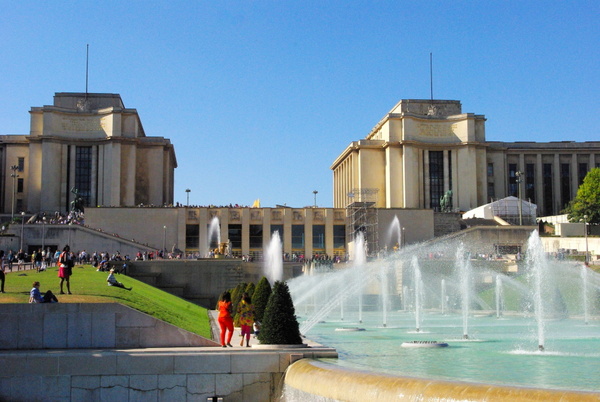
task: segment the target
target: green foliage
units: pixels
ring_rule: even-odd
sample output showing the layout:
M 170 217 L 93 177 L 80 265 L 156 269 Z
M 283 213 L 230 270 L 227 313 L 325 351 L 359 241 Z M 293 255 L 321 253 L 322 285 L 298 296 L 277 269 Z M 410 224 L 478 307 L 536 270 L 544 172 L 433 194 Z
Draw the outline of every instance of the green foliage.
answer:
M 256 287 L 256 286 L 253 282 L 249 282 L 245 290 L 245 294 L 246 293 L 252 298 L 254 294 Z
M 244 292 L 248 284 L 246 283 L 239 283 L 236 287 L 231 293 L 232 307 L 232 315 L 234 318 L 234 325 L 239 327 L 239 319 L 237 316 L 237 308 L 242 298 Z
M 6 274 L 5 293 L 0 295 L 0 303 L 28 303 L 32 282 L 38 280 L 41 284 L 41 292 L 52 290 L 57 296 L 60 303 L 120 303 L 176 326 L 210 339 L 212 338 L 209 317 L 206 309 L 125 275 L 116 275 L 118 281 L 134 288 L 131 292 L 117 287 L 107 286 L 106 279 L 109 273 L 96 271 L 91 265 L 82 266 L 78 265 L 74 267 L 71 279 L 71 287 L 72 295 L 60 295 L 58 291 L 59 280 L 57 276 L 57 267 L 50 267 L 45 271 L 38 273 L 34 270 L 16 272 L 16 263 L 14 270 Z
M 261 325 L 261 330 L 258 336 L 259 341 L 263 344 L 275 344 L 292 345 L 302 344 L 302 340 L 299 329 L 299 325 L 295 315 L 295 310 L 288 286 L 285 282 L 277 281 L 274 285 L 273 290 L 266 307 Z
M 592 168 L 587 174 L 578 190 L 577 195 L 568 205 L 563 212 L 567 213 L 570 222 L 579 222 L 584 220 L 584 215 L 588 215 L 586 221 L 593 224 L 600 224 L 600 168 Z
M 265 309 L 272 291 L 271 286 L 267 278 L 263 276 L 256 287 L 255 292 L 251 295 L 255 310 L 255 319 L 260 322 L 262 322 L 264 314 Z

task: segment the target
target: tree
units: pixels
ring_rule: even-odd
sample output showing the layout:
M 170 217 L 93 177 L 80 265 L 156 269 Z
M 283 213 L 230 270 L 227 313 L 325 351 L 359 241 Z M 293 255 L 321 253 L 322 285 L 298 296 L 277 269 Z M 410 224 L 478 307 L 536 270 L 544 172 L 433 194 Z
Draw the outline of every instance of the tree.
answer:
M 577 192 L 577 196 L 570 202 L 563 212 L 567 213 L 570 222 L 581 222 L 586 214 L 587 216 L 586 222 L 594 224 L 600 224 L 600 168 L 592 168 L 587 174 Z
M 266 307 L 258 338 L 261 344 L 295 345 L 302 344 L 302 340 L 299 329 L 299 325 L 295 315 L 295 310 L 288 286 L 285 282 L 277 281 L 274 285 L 273 290 Z
M 252 301 L 254 305 L 255 309 L 255 320 L 261 322 L 262 322 L 265 309 L 272 291 L 271 286 L 267 278 L 263 276 L 257 285 L 253 295 L 252 296 Z

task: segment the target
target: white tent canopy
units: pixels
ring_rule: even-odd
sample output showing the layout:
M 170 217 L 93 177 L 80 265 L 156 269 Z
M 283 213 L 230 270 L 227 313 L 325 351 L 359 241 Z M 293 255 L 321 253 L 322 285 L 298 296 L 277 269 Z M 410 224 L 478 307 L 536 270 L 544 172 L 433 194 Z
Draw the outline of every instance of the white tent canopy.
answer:
M 522 216 L 523 223 L 527 225 L 532 225 L 536 223 L 537 209 L 537 205 L 523 200 L 520 200 L 516 197 L 510 196 L 476 208 L 466 212 L 463 215 L 463 219 L 477 218 L 492 219 L 496 216 L 501 218 L 507 222 L 513 224 L 519 224 L 519 217 Z M 521 203 L 521 211 L 519 211 L 519 200 Z

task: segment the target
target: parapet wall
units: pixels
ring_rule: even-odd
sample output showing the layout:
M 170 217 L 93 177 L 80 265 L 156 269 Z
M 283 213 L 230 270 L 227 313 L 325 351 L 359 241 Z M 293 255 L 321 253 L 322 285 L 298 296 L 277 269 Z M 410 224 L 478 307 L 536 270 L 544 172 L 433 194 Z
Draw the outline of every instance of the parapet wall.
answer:
M 46 303 L 42 304 L 0 304 L 0 349 L 48 349 L 67 348 L 71 349 L 92 348 L 138 348 L 161 347 L 220 346 L 215 342 L 177 327 L 123 305 L 114 303 Z

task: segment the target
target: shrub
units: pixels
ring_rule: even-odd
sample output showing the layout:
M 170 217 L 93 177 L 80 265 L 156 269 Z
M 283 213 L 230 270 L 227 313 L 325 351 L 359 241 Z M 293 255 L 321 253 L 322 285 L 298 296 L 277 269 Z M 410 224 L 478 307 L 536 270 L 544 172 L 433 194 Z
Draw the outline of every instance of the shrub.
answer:
M 265 309 L 272 291 L 271 286 L 267 278 L 263 276 L 256 287 L 253 295 L 251 295 L 253 304 L 255 308 L 255 320 L 261 322 L 262 322 Z
M 299 325 L 295 315 L 295 310 L 288 286 L 285 282 L 277 281 L 274 285 L 273 290 L 267 304 L 261 324 L 261 329 L 258 338 L 261 344 L 276 344 L 293 345 L 302 344 L 302 340 L 299 329 Z

